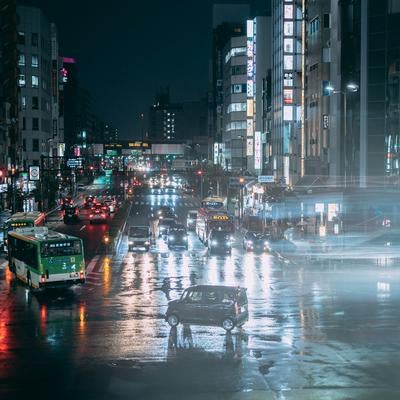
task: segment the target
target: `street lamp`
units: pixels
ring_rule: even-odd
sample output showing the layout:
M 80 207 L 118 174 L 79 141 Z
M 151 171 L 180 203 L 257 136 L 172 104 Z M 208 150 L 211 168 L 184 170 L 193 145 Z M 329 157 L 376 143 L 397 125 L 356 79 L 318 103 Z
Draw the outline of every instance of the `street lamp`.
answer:
M 339 94 L 343 95 L 344 99 L 343 107 L 344 109 L 344 144 L 343 148 L 344 154 L 344 187 L 347 188 L 347 93 L 356 93 L 359 89 L 359 85 L 352 82 L 348 82 L 345 87 L 345 90 L 337 90 L 331 85 L 327 86 L 326 89 L 331 94 Z

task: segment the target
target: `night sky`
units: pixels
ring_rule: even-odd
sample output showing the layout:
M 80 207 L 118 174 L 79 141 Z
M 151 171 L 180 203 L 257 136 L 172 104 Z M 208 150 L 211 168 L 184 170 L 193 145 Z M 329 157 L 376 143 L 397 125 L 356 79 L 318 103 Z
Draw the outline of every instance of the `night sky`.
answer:
M 139 135 L 140 127 L 139 116 L 142 111 L 146 113 L 160 87 L 170 86 L 172 101 L 196 100 L 205 97 L 207 89 L 209 55 L 211 50 L 212 4 L 225 1 L 202 0 L 192 1 L 188 0 L 150 1 L 122 0 L 26 0 L 19 3 L 41 8 L 49 19 L 57 24 L 62 55 L 77 58 L 81 85 L 89 90 L 93 99 L 93 109 L 102 119 L 118 128 L 122 138 L 130 138 Z M 251 0 L 249 4 L 260 13 L 266 10 L 267 0 Z M 232 0 L 224 3 L 243 3 L 245 2 Z

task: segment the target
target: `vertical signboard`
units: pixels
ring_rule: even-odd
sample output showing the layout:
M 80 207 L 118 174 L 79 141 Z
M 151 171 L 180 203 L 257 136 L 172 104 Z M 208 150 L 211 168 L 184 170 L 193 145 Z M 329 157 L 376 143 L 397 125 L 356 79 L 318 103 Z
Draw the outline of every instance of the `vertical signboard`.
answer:
M 246 126 L 247 144 L 247 149 L 246 153 L 248 157 L 253 155 L 253 145 L 254 123 L 254 60 L 253 56 L 254 52 L 254 20 L 247 20 L 247 122 Z
M 261 156 L 262 158 L 261 149 L 261 132 L 257 131 L 255 132 L 254 143 L 254 167 L 256 170 L 260 170 L 261 168 Z

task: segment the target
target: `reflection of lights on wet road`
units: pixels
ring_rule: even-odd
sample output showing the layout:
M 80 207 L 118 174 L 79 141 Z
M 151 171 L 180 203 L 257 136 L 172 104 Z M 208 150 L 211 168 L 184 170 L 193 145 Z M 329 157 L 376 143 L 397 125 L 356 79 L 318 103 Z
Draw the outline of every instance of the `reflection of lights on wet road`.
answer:
M 235 263 L 233 258 L 228 256 L 225 260 L 224 268 L 225 276 L 225 281 L 224 283 L 229 286 L 234 286 L 236 285 L 235 278 Z
M 10 316 L 10 312 L 8 308 L 6 307 L 1 314 L 0 325 L 0 352 L 4 352 L 8 350 L 8 346 L 7 342 L 9 339 L 9 330 Z
M 217 256 L 211 256 L 213 257 L 209 258 L 208 265 L 208 272 L 207 277 L 208 277 L 206 282 L 204 282 L 205 284 L 216 285 L 218 284 L 218 260 Z
M 110 290 L 111 271 L 110 262 L 111 262 L 110 258 L 106 257 L 103 262 L 103 284 L 104 282 L 103 288 L 104 294 L 108 294 Z
M 81 333 L 85 333 L 86 327 L 86 322 L 85 309 L 85 305 L 83 304 L 81 304 L 79 308 L 79 325 L 80 331 Z
M 46 333 L 47 313 L 47 306 L 45 305 L 41 305 L 40 310 L 40 326 L 41 332 L 44 336 Z

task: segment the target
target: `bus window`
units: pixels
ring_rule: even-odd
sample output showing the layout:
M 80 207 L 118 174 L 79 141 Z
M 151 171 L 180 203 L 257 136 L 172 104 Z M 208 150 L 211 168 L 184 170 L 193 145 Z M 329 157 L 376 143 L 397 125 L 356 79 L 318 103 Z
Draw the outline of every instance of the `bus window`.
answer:
M 41 246 L 41 257 L 50 257 L 65 256 L 78 255 L 82 253 L 81 249 L 81 245 L 80 241 L 77 240 L 73 241 L 53 242 L 43 243 Z

